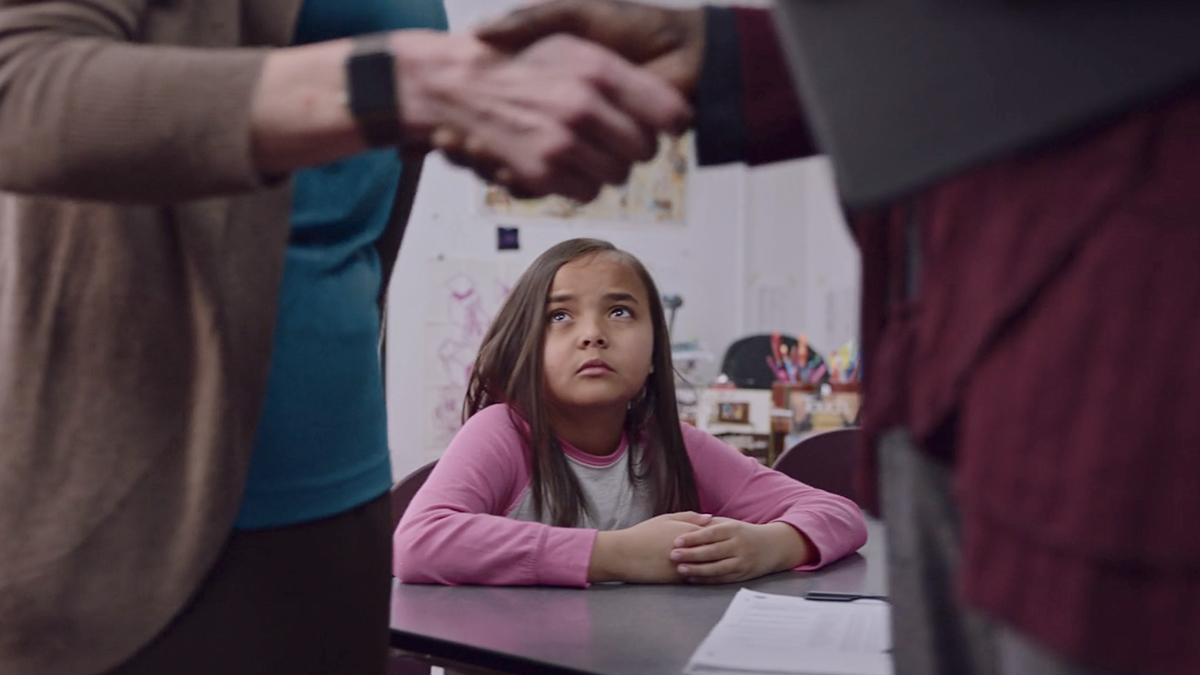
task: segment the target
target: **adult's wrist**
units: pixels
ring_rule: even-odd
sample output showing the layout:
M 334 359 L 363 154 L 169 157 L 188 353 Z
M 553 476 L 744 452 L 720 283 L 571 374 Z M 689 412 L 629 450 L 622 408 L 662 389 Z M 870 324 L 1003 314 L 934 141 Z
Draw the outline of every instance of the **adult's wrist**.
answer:
M 679 33 L 681 70 L 677 84 L 682 92 L 691 102 L 695 102 L 697 87 L 703 71 L 707 40 L 707 12 L 705 8 L 688 8 L 690 9 L 671 10 L 674 16 L 673 27 Z
M 354 48 L 347 58 L 345 66 L 347 104 L 364 141 L 371 147 L 399 147 L 404 143 L 395 59 L 386 33 L 373 33 L 353 38 Z
M 712 165 L 740 161 L 745 157 L 749 139 L 742 99 L 742 72 L 741 51 L 734 8 L 710 6 L 703 9 L 705 16 L 703 28 L 705 33 L 698 77 L 693 98 L 695 115 L 694 124 L 696 132 L 697 160 L 700 165 Z
M 317 165 L 361 152 L 370 146 L 351 110 L 347 64 L 355 45 L 351 38 L 273 50 L 267 55 L 251 105 L 252 150 L 257 168 L 265 175 L 280 175 L 299 168 Z M 461 118 L 472 102 L 471 84 L 481 68 L 499 58 L 499 54 L 471 37 L 450 35 L 433 31 L 406 30 L 393 32 L 386 36 L 386 44 L 392 48 L 401 136 L 407 149 L 419 150 L 427 147 L 430 136 L 437 127 Z
M 352 48 L 350 40 L 338 40 L 273 50 L 264 59 L 262 71 L 251 104 L 252 153 L 258 170 L 265 175 L 280 175 L 302 167 L 317 165 L 362 151 L 366 146 L 346 105 L 345 61 Z

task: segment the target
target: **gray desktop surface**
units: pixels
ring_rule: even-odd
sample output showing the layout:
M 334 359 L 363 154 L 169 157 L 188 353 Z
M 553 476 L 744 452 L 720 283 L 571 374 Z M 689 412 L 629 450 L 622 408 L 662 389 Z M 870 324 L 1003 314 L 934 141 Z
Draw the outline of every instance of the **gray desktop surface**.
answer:
M 874 206 L 983 161 L 1101 122 L 1151 97 L 1169 92 L 1200 77 L 1200 3 L 1193 0 L 777 0 L 775 22 L 817 146 L 832 158 L 841 195 L 849 206 Z
M 870 540 L 861 551 L 824 569 L 812 573 L 783 572 L 742 584 L 707 586 L 602 584 L 587 589 L 486 587 L 395 584 L 392 602 L 392 646 L 431 657 L 438 661 L 505 672 L 604 675 L 678 675 L 711 628 L 715 625 L 740 587 L 797 597 L 810 590 L 886 594 L 883 527 L 869 520 Z

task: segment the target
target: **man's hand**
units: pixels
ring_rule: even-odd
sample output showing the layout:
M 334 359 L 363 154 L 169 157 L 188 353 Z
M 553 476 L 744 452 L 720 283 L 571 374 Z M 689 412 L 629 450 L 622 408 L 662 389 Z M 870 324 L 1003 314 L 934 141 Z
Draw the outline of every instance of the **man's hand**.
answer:
M 635 583 L 678 583 L 681 578 L 669 556 L 675 542 L 680 536 L 697 532 L 713 518 L 709 515 L 690 512 L 681 512 L 661 515 L 623 530 L 599 532 L 593 550 L 589 569 L 588 580 L 594 582 L 617 581 Z
M 476 29 L 479 38 L 505 51 L 518 51 L 546 36 L 557 33 L 569 33 L 607 47 L 632 62 L 645 66 L 674 85 L 689 99 L 694 94 L 703 59 L 705 31 L 703 9 L 674 10 L 617 0 L 554 0 L 523 8 Z
M 519 195 L 538 196 L 555 193 L 586 202 L 594 198 L 604 184 L 621 184 L 627 179 L 632 163 L 651 159 L 657 149 L 657 133 L 680 130 L 690 122 L 690 107 L 680 94 L 666 82 L 598 45 L 565 34 L 543 38 L 517 54 L 507 55 L 466 36 L 398 34 L 394 44 L 402 65 L 399 81 L 404 122 L 411 139 L 446 151 L 452 160 L 471 167 L 484 178 L 501 183 Z M 445 40 L 453 41 L 454 49 L 446 49 Z
M 675 541 L 670 556 L 678 574 L 687 582 L 712 584 L 744 581 L 774 572 L 793 568 L 810 560 L 815 554 L 813 547 L 801 533 L 788 524 L 779 522 L 760 525 L 719 517 L 712 519 L 710 524 L 693 532 L 681 534 Z

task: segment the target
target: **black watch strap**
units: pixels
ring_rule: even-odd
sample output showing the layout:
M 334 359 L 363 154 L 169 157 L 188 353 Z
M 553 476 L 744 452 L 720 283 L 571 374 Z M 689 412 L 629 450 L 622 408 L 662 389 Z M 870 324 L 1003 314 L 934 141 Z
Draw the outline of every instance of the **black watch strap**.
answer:
M 348 106 L 364 138 L 371 147 L 390 146 L 399 146 L 403 139 L 394 55 L 388 43 L 386 33 L 374 33 L 355 38 L 354 47 L 346 63 L 347 89 Z

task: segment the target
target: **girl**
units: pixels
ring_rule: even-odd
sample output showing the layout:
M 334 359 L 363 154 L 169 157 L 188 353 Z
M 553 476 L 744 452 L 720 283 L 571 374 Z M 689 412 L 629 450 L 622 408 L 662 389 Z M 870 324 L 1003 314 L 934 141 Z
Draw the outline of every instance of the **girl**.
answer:
M 854 502 L 801 484 L 756 462 L 712 436 L 678 421 L 669 340 L 659 294 L 646 269 L 631 255 L 603 241 L 576 238 L 550 248 L 522 275 L 485 337 L 474 366 L 464 407 L 465 424 L 405 513 L 394 535 L 394 573 L 404 582 L 463 584 L 586 586 L 593 581 L 731 583 L 782 570 L 818 568 L 858 549 L 866 540 L 865 522 Z

